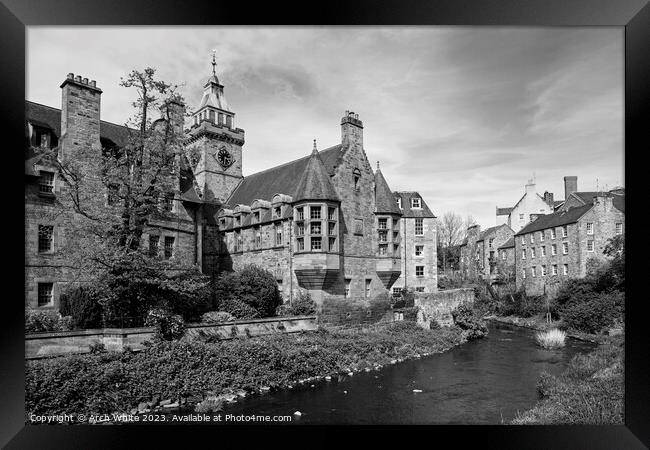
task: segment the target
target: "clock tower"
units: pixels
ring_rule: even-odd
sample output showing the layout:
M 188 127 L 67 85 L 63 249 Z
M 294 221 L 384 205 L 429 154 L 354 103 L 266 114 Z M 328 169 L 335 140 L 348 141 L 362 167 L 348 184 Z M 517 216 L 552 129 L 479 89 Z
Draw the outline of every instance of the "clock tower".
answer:
M 242 147 L 244 143 L 244 130 L 235 126 L 235 114 L 231 111 L 224 94 L 224 89 L 216 75 L 216 61 L 213 53 L 212 66 L 212 75 L 204 85 L 204 91 L 202 99 L 192 118 L 192 124 L 188 134 L 187 155 L 192 167 L 203 200 L 223 204 L 242 178 Z

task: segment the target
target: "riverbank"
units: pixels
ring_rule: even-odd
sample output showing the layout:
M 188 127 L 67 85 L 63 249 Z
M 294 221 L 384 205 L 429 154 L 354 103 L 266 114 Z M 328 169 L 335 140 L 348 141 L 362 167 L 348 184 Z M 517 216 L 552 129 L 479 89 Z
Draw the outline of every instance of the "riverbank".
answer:
M 197 403 L 207 398 L 234 400 L 239 397 L 321 380 L 339 375 L 378 369 L 385 365 L 446 351 L 464 342 L 463 332 L 456 327 L 425 330 L 410 322 L 398 322 L 358 329 L 344 330 L 322 330 L 292 335 L 277 335 L 212 342 L 207 338 L 202 340 L 167 342 L 152 345 L 140 352 L 111 352 L 60 357 L 27 362 L 26 370 L 26 412 L 43 415 L 70 414 L 98 415 L 125 412 L 148 412 Z
M 534 408 L 516 417 L 511 424 L 538 425 L 567 424 L 623 424 L 624 418 L 624 341 L 622 336 L 613 337 L 606 343 L 601 345 L 595 350 L 585 355 L 578 355 L 573 358 L 564 373 L 559 377 L 543 373 L 537 385 L 537 389 L 540 400 Z

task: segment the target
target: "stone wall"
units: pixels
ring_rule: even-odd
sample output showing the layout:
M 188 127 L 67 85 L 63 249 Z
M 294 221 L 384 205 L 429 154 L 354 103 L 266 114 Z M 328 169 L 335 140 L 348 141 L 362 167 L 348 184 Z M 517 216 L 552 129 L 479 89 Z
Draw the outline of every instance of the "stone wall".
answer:
M 141 328 L 115 328 L 84 330 L 63 332 L 32 333 L 25 336 L 25 359 L 31 359 L 68 354 L 83 353 L 89 353 L 91 345 L 100 343 L 105 345 L 106 350 L 113 351 L 121 351 L 127 346 L 134 350 L 139 350 L 143 348 L 143 343 L 153 337 L 154 329 L 150 327 Z M 230 339 L 238 337 L 250 337 L 266 335 L 276 333 L 290 333 L 302 331 L 312 331 L 318 329 L 317 321 L 315 316 L 296 316 L 289 317 L 241 320 L 216 324 L 188 324 L 186 333 L 187 337 L 195 337 L 201 332 L 224 339 Z
M 449 326 L 453 325 L 453 319 L 451 312 L 460 305 L 466 303 L 473 304 L 474 300 L 474 290 L 471 288 L 459 288 L 461 289 L 443 290 L 429 294 L 416 294 L 415 306 L 419 308 L 417 319 L 418 324 L 427 330 L 430 326 L 433 319 L 441 326 Z
M 387 296 L 384 300 L 376 299 L 370 299 L 361 297 L 349 298 L 331 297 L 327 296 L 323 300 L 319 316 L 319 322 L 331 325 L 346 325 L 367 324 L 393 320 L 393 315 Z

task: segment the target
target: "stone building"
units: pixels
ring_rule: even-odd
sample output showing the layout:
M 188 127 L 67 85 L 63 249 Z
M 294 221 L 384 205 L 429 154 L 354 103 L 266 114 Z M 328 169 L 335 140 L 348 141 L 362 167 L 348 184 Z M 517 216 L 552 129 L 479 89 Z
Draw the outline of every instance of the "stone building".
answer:
M 426 292 L 430 293 L 437 292 L 437 241 L 435 216 L 418 192 L 393 192 L 401 215 L 400 225 L 401 257 L 401 274 L 393 286 L 392 294 L 397 297 L 403 288 L 407 288 L 419 292 Z
M 552 214 L 541 216 L 515 234 L 515 271 L 517 288 L 524 288 L 529 295 L 555 295 L 561 282 L 569 278 L 580 278 L 586 275 L 589 261 L 593 258 L 602 262 L 606 257 L 603 252 L 608 240 L 616 235 L 624 233 L 624 196 L 607 193 L 597 193 L 591 198 L 591 203 L 563 208 Z
M 499 269 L 504 270 L 510 270 L 507 266 L 508 259 L 502 259 L 499 265 L 499 248 L 508 242 L 514 234 L 513 230 L 506 224 L 501 224 L 487 229 L 481 232 L 479 225 L 474 225 L 468 228 L 466 238 L 461 245 L 461 275 L 466 279 L 474 279 L 481 278 L 491 282 L 496 279 L 499 273 Z
M 563 202 L 554 200 L 553 194 L 547 191 L 541 196 L 537 193 L 535 181 L 531 179 L 525 186 L 525 193 L 513 207 L 500 208 L 496 207 L 496 214 L 497 224 L 507 224 L 516 233 L 540 215 L 553 213 L 556 207 Z
M 393 193 L 379 168 L 373 172 L 363 145 L 363 124 L 356 113 L 347 111 L 341 120 L 341 142 L 319 152 L 315 140 L 310 155 L 248 176 L 243 176 L 245 130 L 235 127 L 235 114 L 225 98 L 224 89 L 214 72 L 204 85 L 204 94 L 185 132 L 185 153 L 180 162 L 180 172 L 172 175 L 177 181 L 177 194 L 166 200 L 157 217 L 151 217 L 144 237 L 145 251 L 154 252 L 166 258 L 187 258 L 205 273 L 214 274 L 252 263 L 262 266 L 274 274 L 285 300 L 290 301 L 302 289 L 307 290 L 319 304 L 324 297 L 348 298 L 371 298 L 382 292 L 389 292 L 405 269 L 404 284 L 434 292 L 437 284 L 436 247 L 434 216 L 418 193 Z M 25 160 L 25 194 L 26 306 L 57 307 L 60 289 L 72 278 L 57 250 L 65 245 L 65 217 L 55 224 L 44 221 L 45 211 L 52 208 L 64 188 L 54 167 L 42 154 L 42 147 L 58 148 L 59 154 L 74 157 L 80 145 L 91 148 L 99 154 L 105 148 L 125 146 L 130 129 L 100 120 L 100 101 L 102 92 L 93 81 L 69 74 L 62 84 L 62 109 L 26 102 L 26 134 L 28 141 Z M 184 128 L 183 105 L 178 104 L 170 125 Z M 99 201 L 111 208 L 109 192 Z
M 497 272 L 502 275 L 507 282 L 515 279 L 515 240 L 514 235 L 505 243 L 498 247 L 497 260 Z

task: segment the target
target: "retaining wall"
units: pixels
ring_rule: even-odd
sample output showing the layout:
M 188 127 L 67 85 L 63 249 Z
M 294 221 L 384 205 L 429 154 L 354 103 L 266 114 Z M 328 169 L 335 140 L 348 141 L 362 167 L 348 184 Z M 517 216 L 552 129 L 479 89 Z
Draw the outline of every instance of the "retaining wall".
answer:
M 417 315 L 417 323 L 424 328 L 429 328 L 432 320 L 435 320 L 440 326 L 449 326 L 453 325 L 453 318 L 451 312 L 463 303 L 473 304 L 475 296 L 473 288 L 461 288 L 457 289 L 443 290 L 433 293 L 417 294 L 415 300 L 415 306 L 419 308 Z

